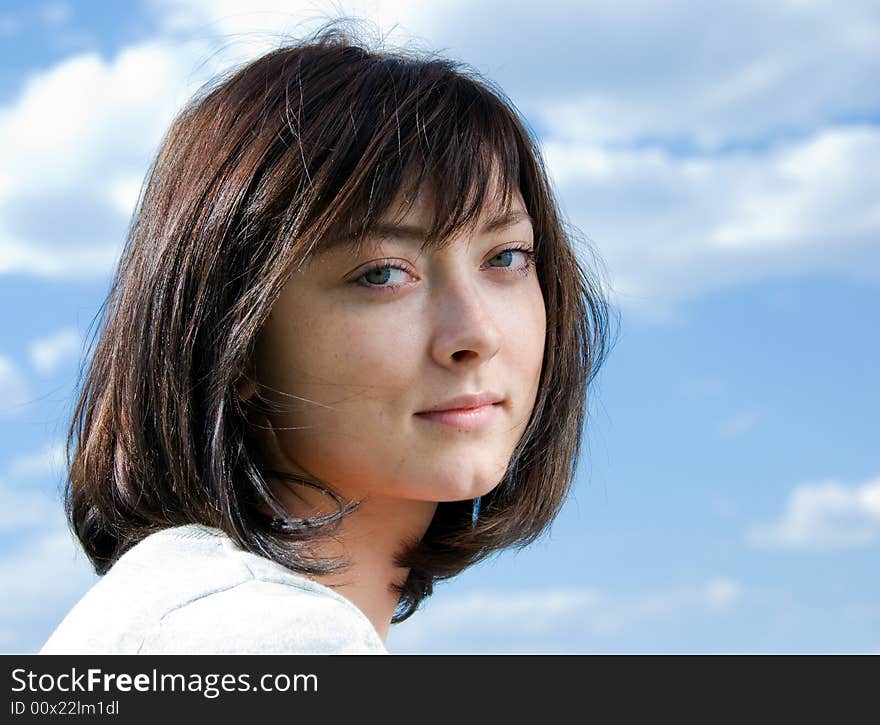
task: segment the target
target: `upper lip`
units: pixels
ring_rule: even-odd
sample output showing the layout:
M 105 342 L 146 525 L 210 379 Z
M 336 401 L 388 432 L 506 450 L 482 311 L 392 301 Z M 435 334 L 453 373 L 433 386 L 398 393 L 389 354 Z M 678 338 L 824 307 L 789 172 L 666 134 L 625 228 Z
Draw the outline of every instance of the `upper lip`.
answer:
M 457 396 L 419 412 L 424 413 L 454 410 L 475 408 L 503 401 L 503 396 L 491 391 L 485 391 L 475 394 L 466 394 Z

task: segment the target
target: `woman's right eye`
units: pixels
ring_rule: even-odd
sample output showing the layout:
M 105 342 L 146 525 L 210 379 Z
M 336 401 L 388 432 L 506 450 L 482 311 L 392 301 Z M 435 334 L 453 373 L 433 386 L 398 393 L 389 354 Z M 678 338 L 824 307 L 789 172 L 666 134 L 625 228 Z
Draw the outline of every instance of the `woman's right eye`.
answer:
M 402 286 L 405 282 L 409 272 L 404 268 L 389 264 L 380 264 L 372 267 L 357 277 L 353 282 L 361 286 L 383 291 L 392 291 Z M 395 277 L 394 272 L 401 273 L 396 276 L 399 281 L 395 284 L 389 284 Z

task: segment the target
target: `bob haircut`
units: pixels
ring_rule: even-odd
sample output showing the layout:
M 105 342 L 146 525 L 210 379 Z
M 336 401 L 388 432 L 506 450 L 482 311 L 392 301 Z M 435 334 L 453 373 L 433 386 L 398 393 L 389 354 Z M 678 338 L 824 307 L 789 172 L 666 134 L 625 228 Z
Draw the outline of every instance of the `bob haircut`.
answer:
M 390 585 L 399 596 L 392 623 L 403 621 L 432 593 L 435 581 L 451 578 L 492 553 L 532 542 L 550 525 L 568 494 L 579 456 L 588 387 L 608 351 L 608 304 L 592 273 L 580 265 L 564 226 L 536 143 L 507 96 L 460 63 L 407 50 L 373 52 L 332 21 L 301 42 L 284 45 L 204 85 L 173 121 L 147 174 L 113 281 L 101 308 L 101 333 L 92 351 L 67 437 L 66 517 L 99 576 L 106 573 L 121 555 L 153 532 L 193 522 L 221 529 L 243 548 L 303 574 L 329 573 L 345 566 L 341 561 L 311 557 L 311 544 L 330 536 L 357 503 L 346 503 L 326 484 L 313 478 L 268 469 L 249 410 L 269 410 L 263 396 L 242 397 L 241 384 L 260 384 L 252 365 L 255 342 L 292 269 L 329 244 L 364 240 L 403 188 L 414 200 L 424 181 L 433 193 L 435 215 L 424 245 L 439 245 L 475 223 L 495 179 L 503 211 L 518 188 L 534 224 L 536 268 L 547 311 L 544 363 L 533 412 L 500 484 L 481 499 L 480 517 L 472 527 L 471 500 L 440 503 L 422 540 L 405 544 L 395 563 L 410 570 L 405 582 Z M 335 514 L 307 519 L 290 518 L 266 482 L 271 476 L 317 488 L 337 501 Z

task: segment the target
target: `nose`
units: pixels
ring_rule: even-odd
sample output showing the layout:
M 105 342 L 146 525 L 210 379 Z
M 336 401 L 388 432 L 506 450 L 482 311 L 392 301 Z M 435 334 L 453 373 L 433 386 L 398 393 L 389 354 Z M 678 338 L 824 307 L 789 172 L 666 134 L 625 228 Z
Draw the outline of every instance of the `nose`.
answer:
M 474 286 L 461 282 L 447 284 L 437 294 L 437 298 L 433 303 L 437 321 L 431 347 L 431 354 L 435 362 L 443 366 L 454 364 L 486 362 L 497 354 L 502 344 L 502 332 L 497 325 L 495 315 L 503 311 L 503 306 L 491 305 Z

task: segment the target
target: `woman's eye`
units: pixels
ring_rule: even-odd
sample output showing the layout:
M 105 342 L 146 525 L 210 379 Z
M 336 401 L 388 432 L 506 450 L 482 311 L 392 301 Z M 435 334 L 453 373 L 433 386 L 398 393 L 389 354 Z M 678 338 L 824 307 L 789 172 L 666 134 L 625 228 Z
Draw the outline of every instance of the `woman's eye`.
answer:
M 489 260 L 490 266 L 502 269 L 510 269 L 510 274 L 524 277 L 529 274 L 534 265 L 534 250 L 518 247 L 501 251 Z M 522 261 L 518 264 L 513 262 L 513 255 L 518 253 L 522 256 Z M 497 261 L 500 264 L 493 264 Z
M 405 283 L 408 272 L 404 269 L 390 265 L 382 265 L 371 268 L 359 276 L 355 281 L 363 286 L 378 288 L 395 288 Z
M 513 263 L 513 256 L 517 251 L 526 255 L 526 250 L 514 249 L 509 249 L 501 252 L 496 255 L 490 260 L 490 264 L 496 260 L 501 262 L 501 264 L 491 266 L 510 267 Z

